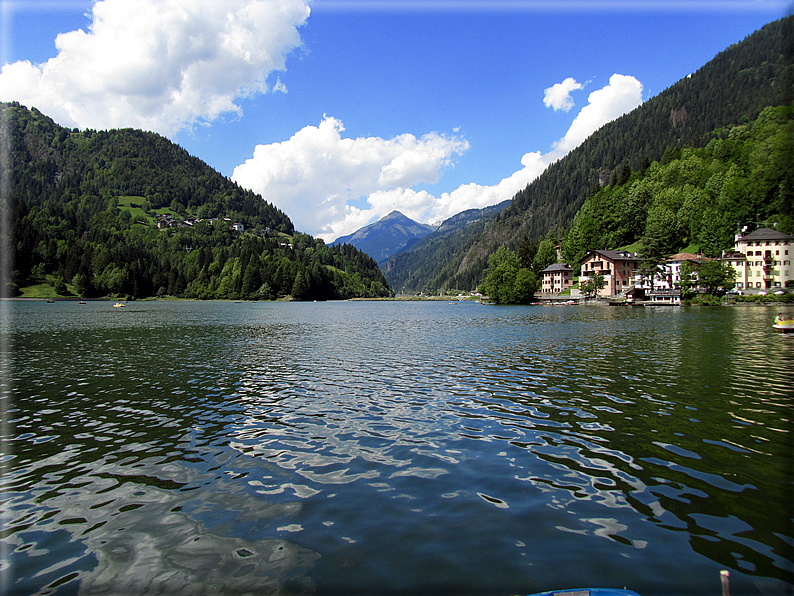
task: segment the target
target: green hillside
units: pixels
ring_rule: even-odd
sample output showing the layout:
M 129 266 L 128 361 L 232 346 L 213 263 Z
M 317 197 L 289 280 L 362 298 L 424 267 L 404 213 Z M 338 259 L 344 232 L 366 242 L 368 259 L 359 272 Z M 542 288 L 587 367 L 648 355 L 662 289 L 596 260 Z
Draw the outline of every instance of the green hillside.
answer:
M 551 166 L 536 180 L 514 196 L 511 205 L 474 238 L 448 238 L 446 251 L 438 247 L 437 252 L 448 254 L 444 260 L 428 259 L 429 253 L 418 246 L 410 253 L 400 256 L 399 269 L 420 272 L 407 284 L 397 285 L 391 277 L 392 262 L 386 264 L 387 277 L 395 288 L 410 290 L 452 288 L 473 289 L 482 278 L 489 255 L 503 245 L 515 250 L 524 237 L 536 242 L 550 234 L 560 240 L 573 224 L 575 216 L 594 189 L 627 180 L 635 172 L 644 172 L 652 162 L 670 162 L 684 147 L 703 148 L 712 141 L 715 132 L 754 121 L 765 107 L 787 105 L 794 99 L 794 40 L 792 36 L 793 16 L 768 25 L 722 52 L 706 65 L 626 115 L 600 128 L 579 147 Z M 768 196 L 759 205 L 753 219 L 770 217 L 778 206 Z M 423 242 L 434 241 L 431 234 Z
M 610 184 L 589 196 L 575 217 L 571 228 L 562 240 L 563 257 L 570 263 L 579 262 L 589 250 L 633 245 L 643 252 L 653 251 L 661 255 L 674 253 L 689 247 L 702 251 L 708 256 L 718 256 L 723 249 L 733 246 L 734 235 L 739 227 L 765 225 L 789 233 L 794 232 L 794 105 L 765 108 L 754 122 L 714 131 L 712 140 L 703 148 L 687 148 L 669 152 L 661 162 L 655 162 L 641 172 L 625 171 Z
M 208 299 L 274 299 L 289 296 L 295 299 L 322 299 L 388 296 L 390 290 L 375 261 L 352 246 L 328 247 L 323 241 L 295 231 L 290 218 L 261 197 L 237 185 L 160 135 L 132 129 L 82 132 L 61 127 L 40 112 L 12 103 L 0 104 L 0 135 L 7 159 L 0 161 L 3 209 L 8 224 L 3 230 L 3 270 L 12 272 L 2 292 L 12 296 L 28 288 L 48 285 L 61 294 L 73 293 L 82 296 L 169 296 Z

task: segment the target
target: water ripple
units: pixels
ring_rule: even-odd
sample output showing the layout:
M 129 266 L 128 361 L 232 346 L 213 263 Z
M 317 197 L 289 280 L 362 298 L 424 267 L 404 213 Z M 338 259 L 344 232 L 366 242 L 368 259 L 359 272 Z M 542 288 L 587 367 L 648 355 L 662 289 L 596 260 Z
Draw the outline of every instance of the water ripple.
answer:
M 141 303 L 121 314 L 93 302 L 77 313 L 60 304 L 21 304 L 13 328 L 12 371 L 15 397 L 7 420 L 2 539 L 10 556 L 0 566 L 19 570 L 9 593 L 139 593 L 153 585 L 160 592 L 211 593 L 219 586 L 233 593 L 372 593 L 377 585 L 408 593 L 524 593 L 568 585 L 621 584 L 647 595 L 708 593 L 720 568 L 730 568 L 742 594 L 785 593 L 794 587 L 792 515 L 769 515 L 769 503 L 788 503 L 792 448 L 788 370 L 794 344 L 770 332 L 763 309 L 494 308 L 470 304 L 297 304 Z

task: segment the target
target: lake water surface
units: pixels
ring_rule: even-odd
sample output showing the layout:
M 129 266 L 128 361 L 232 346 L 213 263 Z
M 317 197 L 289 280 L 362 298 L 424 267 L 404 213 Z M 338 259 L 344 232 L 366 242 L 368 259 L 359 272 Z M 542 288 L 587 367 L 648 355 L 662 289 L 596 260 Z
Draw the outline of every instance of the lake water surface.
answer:
M 630 588 L 644 595 L 720 595 L 719 570 L 730 569 L 733 595 L 794 594 L 794 514 L 791 503 L 794 448 L 792 429 L 794 337 L 778 335 L 770 328 L 775 311 L 762 308 L 495 307 L 476 304 L 369 302 L 311 303 L 133 302 L 120 309 L 107 302 L 4 303 L 3 474 L 0 594 L 515 594 L 588 586 Z

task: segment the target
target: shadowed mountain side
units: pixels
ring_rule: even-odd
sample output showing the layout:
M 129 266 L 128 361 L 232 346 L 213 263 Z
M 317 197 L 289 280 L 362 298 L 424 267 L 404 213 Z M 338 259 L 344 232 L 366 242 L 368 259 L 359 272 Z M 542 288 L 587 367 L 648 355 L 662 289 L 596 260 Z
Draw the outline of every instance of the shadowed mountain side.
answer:
M 476 285 L 476 280 L 457 279 L 453 270 L 456 266 L 455 255 L 464 251 L 483 231 L 487 223 L 493 220 L 510 204 L 510 199 L 499 204 L 481 209 L 472 209 L 464 211 L 444 221 L 437 230 L 414 243 L 403 252 L 392 257 L 382 267 L 384 275 L 389 281 L 390 286 L 396 293 L 408 293 L 421 290 L 432 285 L 433 278 L 440 277 L 457 280 L 449 287 L 467 287 Z

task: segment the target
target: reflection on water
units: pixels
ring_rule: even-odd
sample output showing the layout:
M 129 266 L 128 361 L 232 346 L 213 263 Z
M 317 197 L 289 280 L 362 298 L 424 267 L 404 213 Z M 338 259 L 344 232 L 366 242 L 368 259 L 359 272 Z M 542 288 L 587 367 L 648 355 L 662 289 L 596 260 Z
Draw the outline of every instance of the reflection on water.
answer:
M 475 304 L 403 303 L 252 304 L 210 303 L 132 303 L 122 311 L 107 303 L 14 303 L 3 331 L 12 339 L 13 402 L 5 392 L 7 427 L 4 456 L 3 593 L 90 594 L 384 594 L 506 594 L 594 585 L 631 588 L 642 594 L 717 594 L 720 568 L 731 569 L 734 594 L 791 594 L 794 590 L 794 531 L 790 501 L 792 461 L 790 365 L 794 360 L 794 338 L 775 335 L 766 309 L 720 308 L 487 307 Z

